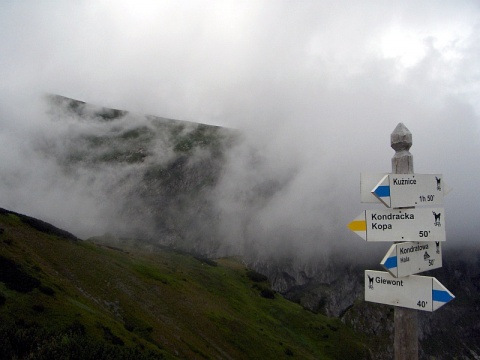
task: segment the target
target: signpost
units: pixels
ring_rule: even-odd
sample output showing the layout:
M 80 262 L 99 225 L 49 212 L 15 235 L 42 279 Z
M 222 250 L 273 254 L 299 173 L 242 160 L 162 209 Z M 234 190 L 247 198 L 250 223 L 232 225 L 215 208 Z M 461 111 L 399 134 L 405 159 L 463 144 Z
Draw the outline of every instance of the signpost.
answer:
M 391 204 L 385 195 L 389 192 L 391 193 L 390 180 L 395 174 L 381 173 L 361 173 L 360 181 L 361 201 L 363 203 L 383 203 L 385 206 L 393 208 L 398 207 L 409 207 L 404 204 L 426 205 L 439 205 L 443 203 L 443 197 L 449 193 L 452 189 L 443 180 L 443 176 L 440 174 L 414 174 L 415 177 L 426 177 L 432 179 L 436 177 L 441 177 L 440 185 L 441 191 L 439 189 L 436 195 L 432 189 L 433 185 L 428 185 L 427 189 L 422 191 L 416 186 L 406 186 L 411 190 L 405 190 L 402 194 L 398 194 L 399 186 L 394 190 L 393 196 L 398 203 Z M 411 196 L 404 193 L 408 191 L 412 192 L 411 198 L 408 202 L 401 198 L 406 195 Z M 384 186 L 389 188 L 380 188 L 376 191 L 377 186 Z M 421 179 L 422 183 L 424 183 L 425 179 Z M 433 198 L 428 196 L 429 195 L 434 195 Z
M 444 191 L 443 178 L 441 174 L 413 174 L 413 157 L 409 151 L 412 144 L 412 133 L 400 122 L 391 135 L 391 146 L 396 152 L 392 160 L 392 173 L 361 174 L 361 201 L 368 203 L 382 203 L 389 209 L 375 210 L 366 210 L 348 224 L 348 228 L 367 241 L 389 241 L 398 242 L 391 246 L 381 263 L 388 272 L 365 270 L 365 300 L 395 306 L 395 328 L 394 351 L 396 360 L 418 360 L 418 319 L 416 310 L 434 311 L 453 299 L 454 295 L 433 277 L 419 276 L 414 274 L 442 266 L 441 242 L 446 241 L 445 228 L 445 212 L 442 207 Z M 429 206 L 417 208 L 415 206 Z
M 389 208 L 396 208 L 420 205 L 439 205 L 443 204 L 443 194 L 444 196 L 442 175 L 438 174 L 386 174 L 380 181 L 371 191 L 373 194 Z
M 392 275 L 395 277 L 403 277 L 422 272 L 442 267 L 442 261 L 441 242 L 404 242 L 392 245 L 380 264 Z
M 353 231 L 363 239 L 367 241 L 446 241 L 444 221 L 444 208 L 421 208 L 415 209 L 411 208 L 409 209 L 394 209 L 366 210 L 348 224 L 348 228 Z
M 413 275 L 401 278 L 396 278 L 387 272 L 365 270 L 365 300 L 378 303 L 431 312 L 436 310 L 454 298 L 453 294 L 449 291 L 436 279 L 432 277 Z

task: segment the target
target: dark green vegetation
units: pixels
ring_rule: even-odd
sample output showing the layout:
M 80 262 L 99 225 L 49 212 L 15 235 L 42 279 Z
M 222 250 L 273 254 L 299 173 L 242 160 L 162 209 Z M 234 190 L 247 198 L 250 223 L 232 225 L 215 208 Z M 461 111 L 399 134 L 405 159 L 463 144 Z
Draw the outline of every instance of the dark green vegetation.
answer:
M 127 359 L 158 358 L 181 358 L 264 359 L 273 358 L 326 359 L 369 358 L 364 338 L 348 329 L 337 319 L 309 312 L 299 305 L 286 300 L 271 290 L 265 277 L 244 267 L 238 259 L 230 258 L 211 260 L 167 250 L 152 252 L 100 245 L 91 241 L 82 241 L 47 231 L 48 227 L 44 226 L 42 231 L 23 221 L 21 215 L 5 211 L 0 211 L 0 339 L 1 358 L 57 359 L 61 358 L 80 359 L 120 358 Z
M 73 117 L 79 121 L 88 121 L 95 123 L 109 122 L 110 124 L 102 129 L 109 129 L 105 132 L 97 130 L 93 133 L 88 132 L 80 133 L 68 143 L 62 162 L 65 166 L 93 166 L 107 163 L 116 165 L 141 163 L 151 156 L 155 156 L 153 148 L 156 144 L 161 143 L 164 149 L 170 149 L 178 156 L 192 155 L 195 150 L 207 150 L 211 159 L 221 156 L 223 148 L 232 141 L 232 133 L 225 132 L 221 127 L 151 116 L 144 117 L 144 124 L 121 124 L 117 122 L 128 115 L 128 111 L 92 106 L 81 101 L 71 99 L 57 95 L 49 95 L 48 100 L 52 107 L 57 111 L 61 108 L 60 119 Z

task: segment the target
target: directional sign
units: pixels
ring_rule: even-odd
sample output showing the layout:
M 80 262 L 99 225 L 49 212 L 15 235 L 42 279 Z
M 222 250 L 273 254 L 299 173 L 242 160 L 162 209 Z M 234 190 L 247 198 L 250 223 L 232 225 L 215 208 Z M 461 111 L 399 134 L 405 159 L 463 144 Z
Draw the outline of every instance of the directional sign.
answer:
M 442 267 L 442 261 L 441 242 L 405 242 L 392 245 L 380 264 L 395 277 L 402 277 Z
M 367 210 L 363 212 L 356 218 L 348 224 L 348 228 L 367 241 L 446 241 L 445 228 L 445 212 L 443 208 L 415 208 L 413 209 L 395 209 Z
M 432 277 L 413 275 L 402 278 L 395 278 L 387 272 L 365 270 L 365 300 L 372 302 L 409 308 L 425 311 L 433 312 L 456 297 L 438 281 Z
M 438 174 L 386 174 L 380 181 L 371 191 L 378 199 L 388 207 L 393 208 L 405 207 L 421 205 L 439 205 L 443 204 L 444 187 L 442 175 Z

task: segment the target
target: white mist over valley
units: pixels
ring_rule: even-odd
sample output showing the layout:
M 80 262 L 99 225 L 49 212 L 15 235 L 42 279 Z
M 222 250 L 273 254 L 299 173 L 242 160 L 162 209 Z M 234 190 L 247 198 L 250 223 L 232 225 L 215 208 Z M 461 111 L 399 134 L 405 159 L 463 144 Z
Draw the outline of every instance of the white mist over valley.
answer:
M 333 248 L 365 249 L 365 244 L 347 229 L 345 225 L 370 204 L 360 204 L 359 181 L 360 172 L 389 172 L 394 151 L 390 148 L 390 134 L 400 121 L 413 133 L 414 168 L 417 173 L 442 173 L 452 191 L 445 199 L 448 246 L 476 241 L 480 230 L 477 218 L 480 200 L 475 185 L 479 175 L 477 156 L 479 149 L 479 6 L 475 1 L 386 4 L 376 1 L 359 4 L 347 1 L 335 2 L 268 3 L 223 1 L 169 3 L 165 2 L 86 2 L 55 4 L 28 2 L 0 4 L 1 71 L 0 99 L 0 197 L 2 207 L 42 218 L 85 238 L 119 229 L 126 230 L 139 226 L 159 227 L 147 215 L 141 217 L 148 223 L 128 223 L 119 215 L 129 209 L 142 210 L 129 190 L 140 178 L 139 164 L 68 166 L 73 149 L 85 157 L 92 148 L 78 139 L 147 127 L 154 138 L 148 148 L 148 161 L 166 165 L 174 156 L 168 141 L 148 116 L 156 116 L 220 126 L 242 133 L 241 140 L 226 151 L 221 175 L 207 196 L 218 216 L 215 228 L 204 228 L 197 217 L 198 229 L 215 232 L 220 252 L 243 253 L 247 248 L 267 255 L 272 252 L 309 256 L 325 254 Z M 81 119 L 51 107 L 44 94 L 57 94 L 86 102 L 92 106 L 128 110 L 128 114 L 114 122 L 97 122 L 94 115 Z M 195 213 L 178 215 L 194 220 Z

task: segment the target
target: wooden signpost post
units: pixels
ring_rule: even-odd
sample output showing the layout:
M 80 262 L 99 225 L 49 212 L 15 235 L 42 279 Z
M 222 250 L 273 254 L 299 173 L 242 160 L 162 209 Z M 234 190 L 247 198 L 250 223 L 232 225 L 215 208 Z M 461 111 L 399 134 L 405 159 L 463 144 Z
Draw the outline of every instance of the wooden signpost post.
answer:
M 421 272 L 442 267 L 441 242 L 446 240 L 444 209 L 438 206 L 443 204 L 444 187 L 442 174 L 413 174 L 413 157 L 409 151 L 412 144 L 412 133 L 400 122 L 391 135 L 391 146 L 396 152 L 392 160 L 392 174 L 361 174 L 361 201 L 371 203 L 380 202 L 389 209 L 379 210 L 366 210 L 348 224 L 348 228 L 367 241 L 395 241 L 380 264 L 389 272 L 365 270 L 365 300 L 395 306 L 394 320 L 395 324 L 394 351 L 396 360 L 418 360 L 418 323 L 417 310 L 434 311 L 453 299 L 454 295 L 435 278 L 413 275 Z M 415 206 L 431 206 L 435 207 L 415 208 Z

